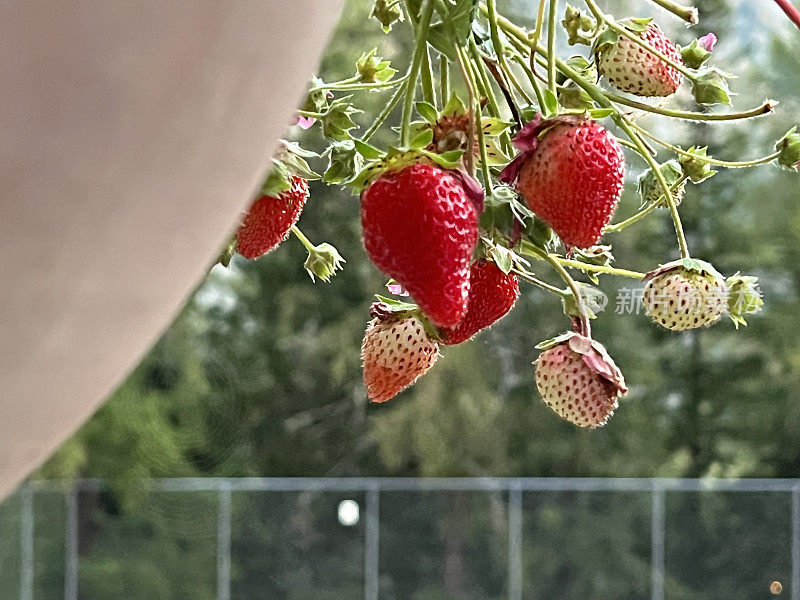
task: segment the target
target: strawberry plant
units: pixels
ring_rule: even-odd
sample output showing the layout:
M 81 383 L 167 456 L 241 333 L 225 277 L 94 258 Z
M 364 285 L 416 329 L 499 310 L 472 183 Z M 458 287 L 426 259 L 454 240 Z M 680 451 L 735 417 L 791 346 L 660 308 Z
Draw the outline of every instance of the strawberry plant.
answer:
M 387 276 L 389 293 L 402 298 L 377 297 L 365 334 L 361 353 L 368 398 L 375 403 L 389 400 L 435 366 L 441 348 L 465 342 L 507 315 L 519 297 L 521 281 L 548 291 L 563 303 L 567 333 L 540 343 L 534 378 L 543 401 L 559 416 L 583 428 L 604 425 L 627 390 L 622 371 L 592 333 L 591 322 L 600 312 L 598 277 L 622 277 L 641 281 L 643 311 L 659 326 L 676 332 L 710 326 L 727 314 L 737 327 L 763 306 L 756 277 L 735 273 L 726 278 L 709 263 L 691 255 L 678 210 L 689 185 L 699 185 L 721 169 L 744 169 L 772 163 L 781 168 L 800 171 L 800 134 L 793 128 L 761 157 L 740 159 L 712 157 L 705 146 L 680 147 L 641 125 L 641 116 L 714 124 L 774 114 L 777 102 L 769 99 L 747 110 L 731 110 L 731 74 L 714 64 L 715 35 L 707 32 L 683 48 L 674 43 L 647 14 L 617 20 L 592 0 L 557 15 L 557 0 L 540 0 L 527 29 L 498 13 L 496 0 L 376 0 L 368 16 L 390 36 L 405 26 L 413 31 L 414 45 L 409 64 L 402 75 L 374 49 L 360 55 L 352 77 L 329 83 L 315 77 L 293 123 L 305 129 L 318 127 L 329 145 L 320 155 L 284 141 L 261 191 L 219 260 L 225 265 L 236 252 L 252 260 L 273 250 L 292 231 L 310 252 L 305 266 L 311 275 L 327 281 L 345 262 L 331 244 L 312 244 L 296 225 L 303 209 L 314 210 L 313 193 L 306 208 L 309 178 L 350 189 L 359 199 L 364 248 L 374 265 Z M 613 238 L 646 218 L 672 220 L 676 246 L 663 249 L 664 261 L 646 273 L 614 265 Z M 624 220 L 613 219 L 627 176 L 638 173 L 639 211 Z M 691 25 L 698 24 L 698 10 L 669 0 L 648 0 Z M 393 144 L 380 148 L 370 141 L 396 111 L 401 116 Z M 379 113 L 367 115 L 360 100 L 367 93 L 386 95 Z M 585 51 L 564 57 L 556 53 L 558 38 Z M 548 270 L 563 280 L 563 288 L 545 281 Z M 778 2 L 793 20 L 799 15 Z M 362 131 L 358 124 L 366 117 L 371 123 Z

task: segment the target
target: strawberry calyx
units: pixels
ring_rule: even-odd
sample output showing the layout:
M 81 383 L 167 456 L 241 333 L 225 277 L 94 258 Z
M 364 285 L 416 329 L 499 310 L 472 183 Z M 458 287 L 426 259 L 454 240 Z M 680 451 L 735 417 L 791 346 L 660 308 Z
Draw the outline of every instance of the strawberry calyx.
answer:
M 450 151 L 440 154 L 421 148 L 406 149 L 393 147 L 389 147 L 388 152 L 379 159 L 372 162 L 357 175 L 350 185 L 360 191 L 366 188 L 371 182 L 387 172 L 400 170 L 415 164 L 429 164 L 437 166 L 445 170 L 459 181 L 466 195 L 474 205 L 478 213 L 482 212 L 485 193 L 481 184 L 464 169 L 461 163 L 462 150 Z
M 568 332 L 554 338 L 546 340 L 538 344 L 536 348 L 542 350 L 548 350 L 560 344 L 566 344 L 571 351 L 581 355 L 584 364 L 593 372 L 609 382 L 622 394 L 626 393 L 628 389 L 621 371 L 616 365 L 603 345 L 595 340 L 576 332 Z
M 261 194 L 272 197 L 278 197 L 281 193 L 291 189 L 291 176 L 295 175 L 308 180 L 320 179 L 320 175 L 311 169 L 306 159 L 319 157 L 318 153 L 302 148 L 298 143 L 281 140 L 279 148 L 272 159 L 272 167 L 261 188 Z
M 709 275 L 723 280 L 723 276 L 708 262 L 692 258 L 682 258 L 677 260 L 666 263 L 651 271 L 645 274 L 642 281 L 649 281 L 657 276 L 671 271 L 682 270 L 701 275 Z
M 393 319 L 414 318 L 418 319 L 421 323 L 428 337 L 435 341 L 440 341 L 439 330 L 428 318 L 416 304 L 382 296 L 375 294 L 376 301 L 370 307 L 369 312 L 370 316 L 377 319 L 382 322 L 386 322 Z

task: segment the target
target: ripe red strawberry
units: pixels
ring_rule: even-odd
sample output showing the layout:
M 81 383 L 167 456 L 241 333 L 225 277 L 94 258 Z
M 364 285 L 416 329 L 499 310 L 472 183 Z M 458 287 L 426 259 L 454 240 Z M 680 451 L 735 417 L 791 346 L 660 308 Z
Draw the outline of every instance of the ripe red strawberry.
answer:
M 262 195 L 255 200 L 245 216 L 237 234 L 237 250 L 243 256 L 250 259 L 257 258 L 269 252 L 279 245 L 288 235 L 292 227 L 297 221 L 309 195 L 308 183 L 305 179 L 295 175 L 290 176 L 291 189 L 280 193 L 277 197 Z
M 438 358 L 438 344 L 429 336 L 419 315 L 414 315 L 413 311 L 392 312 L 389 307 L 381 303 L 374 303 L 370 312 L 374 318 L 368 325 L 362 344 L 363 375 L 368 397 L 372 402 L 381 403 L 387 401 L 412 384 L 432 367 Z
M 466 314 L 456 326 L 440 329 L 443 344 L 452 345 L 461 343 L 469 339 L 481 330 L 490 326 L 499 320 L 509 312 L 519 297 L 519 283 L 517 277 L 512 274 L 506 274 L 493 262 L 485 260 L 479 260 L 472 263 L 470 267 L 470 287 Z
M 610 84 L 620 90 L 641 96 L 668 96 L 674 93 L 682 82 L 682 76 L 680 72 L 649 51 L 622 35 L 614 42 L 601 43 L 597 44 L 598 72 L 607 78 Z M 649 23 L 642 32 L 641 26 L 635 25 L 630 30 L 674 62 L 683 65 L 683 59 L 675 44 L 670 41 L 655 23 Z
M 623 375 L 600 343 L 576 333 L 568 333 L 537 346 L 546 350 L 535 360 L 536 370 L 535 376 L 538 390 L 546 404 L 561 417 L 578 426 L 594 428 L 605 424 L 618 405 L 618 398 L 627 391 Z
M 624 155 L 621 147 L 612 134 L 594 121 L 570 114 L 545 121 L 538 116 L 524 127 L 514 139 L 515 146 L 523 152 L 501 172 L 500 181 L 514 185 L 535 214 L 552 227 L 567 247 L 587 248 L 598 243 L 603 229 L 612 217 L 618 203 L 624 182 Z
M 454 326 L 465 315 L 469 286 L 469 266 L 477 239 L 478 218 L 476 209 L 460 179 L 451 172 L 429 164 L 419 163 L 382 173 L 369 184 L 361 194 L 361 217 L 366 251 L 376 266 L 404 287 L 434 324 L 441 327 Z

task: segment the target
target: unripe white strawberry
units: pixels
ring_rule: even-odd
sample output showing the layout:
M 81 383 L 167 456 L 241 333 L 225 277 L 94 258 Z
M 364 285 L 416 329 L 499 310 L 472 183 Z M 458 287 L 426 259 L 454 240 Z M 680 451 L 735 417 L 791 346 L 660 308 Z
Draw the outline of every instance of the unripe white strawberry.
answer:
M 592 428 L 604 425 L 617 407 L 619 397 L 627 391 L 623 375 L 601 344 L 578 333 L 568 333 L 536 346 L 545 350 L 534 363 L 536 367 L 535 376 L 538 390 L 545 403 L 562 418 L 578 426 Z
M 638 183 L 639 192 L 643 207 L 657 202 L 660 207 L 668 207 L 664 193 L 652 169 L 647 169 L 640 177 Z M 671 189 L 676 206 L 680 205 L 685 193 L 686 184 L 681 166 L 677 161 L 671 160 L 660 165 L 659 170 L 664 177 L 667 184 Z
M 421 314 L 413 305 L 402 305 L 399 310 L 384 303 L 377 302 L 372 305 L 371 314 L 374 318 L 368 325 L 362 345 L 363 376 L 369 400 L 376 403 L 381 403 L 389 400 L 411 385 L 434 365 L 438 358 L 438 344 L 431 336 Z
M 681 259 L 664 265 L 645 276 L 646 284 L 643 295 L 643 302 L 646 313 L 658 324 L 670 330 L 681 331 L 708 326 L 718 321 L 727 309 L 728 299 L 728 290 L 724 279 L 709 263 L 693 259 Z
M 674 93 L 682 82 L 682 76 L 679 71 L 631 40 L 609 29 L 598 38 L 595 48 L 599 73 L 607 78 L 610 84 L 622 91 L 641 96 L 668 96 Z M 630 32 L 638 36 L 675 63 L 683 65 L 683 60 L 676 46 L 668 39 L 657 25 L 647 20 L 638 19 L 621 22 Z

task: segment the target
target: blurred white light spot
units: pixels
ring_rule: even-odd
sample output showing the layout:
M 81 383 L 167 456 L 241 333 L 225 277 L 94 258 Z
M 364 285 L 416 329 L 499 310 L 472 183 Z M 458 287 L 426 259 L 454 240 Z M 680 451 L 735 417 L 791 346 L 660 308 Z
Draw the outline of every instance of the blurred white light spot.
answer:
M 341 525 L 346 526 L 355 526 L 359 521 L 360 515 L 360 511 L 358 503 L 352 500 L 344 500 L 338 504 L 338 519 Z

